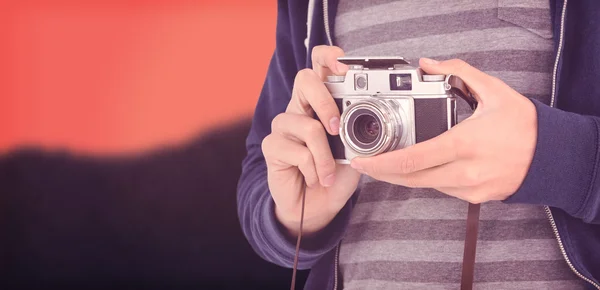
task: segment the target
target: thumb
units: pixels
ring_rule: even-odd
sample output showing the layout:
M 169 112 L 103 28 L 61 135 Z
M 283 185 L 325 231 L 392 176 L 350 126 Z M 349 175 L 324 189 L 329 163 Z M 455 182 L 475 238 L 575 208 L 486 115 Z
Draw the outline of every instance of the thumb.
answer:
M 490 76 L 473 67 L 467 63 L 459 59 L 453 59 L 445 61 L 441 61 L 425 58 L 421 58 L 419 62 L 420 67 L 428 74 L 433 74 L 454 75 L 462 79 L 469 88 L 471 92 L 478 96 L 484 95 L 493 82 L 493 77 Z

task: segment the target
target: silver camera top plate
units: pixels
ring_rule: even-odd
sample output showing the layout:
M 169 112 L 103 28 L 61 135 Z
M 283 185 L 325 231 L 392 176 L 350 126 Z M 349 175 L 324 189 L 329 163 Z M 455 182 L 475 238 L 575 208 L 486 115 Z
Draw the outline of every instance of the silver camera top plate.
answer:
M 366 69 L 384 69 L 393 68 L 398 65 L 409 65 L 409 62 L 402 57 L 341 57 L 337 59 L 340 62 L 350 66 L 360 66 Z

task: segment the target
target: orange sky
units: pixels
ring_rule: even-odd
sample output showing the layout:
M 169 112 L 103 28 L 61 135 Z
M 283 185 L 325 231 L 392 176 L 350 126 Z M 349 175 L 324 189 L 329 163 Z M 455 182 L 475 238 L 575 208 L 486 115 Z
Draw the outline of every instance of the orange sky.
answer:
M 77 151 L 99 153 L 136 151 L 182 141 L 214 125 L 251 115 L 262 85 L 274 44 L 276 1 L 215 0 L 211 1 L 150 0 L 142 1 L 125 0 L 115 1 L 65 0 L 46 4 L 39 2 L 14 0 L 0 4 L 0 62 L 7 65 L 0 65 L 0 152 L 27 144 L 40 145 L 50 149 L 65 148 Z

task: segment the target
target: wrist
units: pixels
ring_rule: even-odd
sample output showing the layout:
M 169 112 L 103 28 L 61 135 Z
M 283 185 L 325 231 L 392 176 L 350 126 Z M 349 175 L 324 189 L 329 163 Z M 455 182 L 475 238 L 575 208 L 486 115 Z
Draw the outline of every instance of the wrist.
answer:
M 304 221 L 303 219 L 302 224 L 302 232 L 303 236 L 309 236 L 313 235 L 317 233 L 323 229 L 335 218 L 336 214 L 334 213 L 328 213 L 317 215 L 307 215 L 305 211 Z M 300 214 L 295 215 L 293 214 L 289 214 L 289 211 L 281 210 L 282 209 L 275 204 L 275 215 L 278 222 L 282 225 L 285 230 L 287 235 L 294 238 L 298 236 L 300 228 Z

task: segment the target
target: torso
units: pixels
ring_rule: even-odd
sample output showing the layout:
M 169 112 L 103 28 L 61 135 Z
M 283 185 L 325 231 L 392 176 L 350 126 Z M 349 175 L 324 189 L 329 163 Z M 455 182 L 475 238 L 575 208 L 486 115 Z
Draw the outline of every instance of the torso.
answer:
M 449 1 L 436 0 L 416 1 L 341 1 L 338 5 L 334 41 L 349 56 L 402 56 L 416 65 L 420 56 L 438 59 L 460 58 L 489 74 L 498 77 L 523 95 L 550 103 L 553 45 L 548 0 L 519 1 L 515 0 Z M 464 240 L 467 203 L 433 190 L 423 189 L 411 189 L 380 182 L 363 176 L 361 183 L 361 192 L 340 249 L 339 263 L 344 289 L 459 289 Z M 475 289 L 583 289 L 583 283 L 569 268 L 563 258 L 543 207 L 530 205 L 510 205 L 499 202 L 489 202 L 482 205 L 475 275 Z M 466 103 L 459 103 L 458 112 L 465 118 L 469 112 Z

